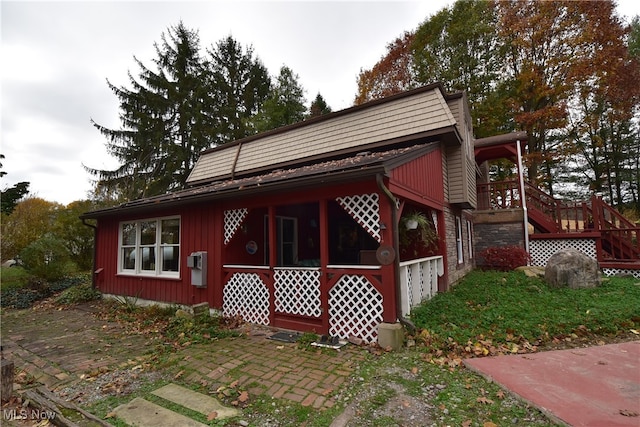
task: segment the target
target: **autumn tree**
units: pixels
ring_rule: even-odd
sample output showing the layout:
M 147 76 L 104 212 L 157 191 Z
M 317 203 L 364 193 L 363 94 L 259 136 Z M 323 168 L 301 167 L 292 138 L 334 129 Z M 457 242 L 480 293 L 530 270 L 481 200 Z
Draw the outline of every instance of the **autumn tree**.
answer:
M 40 198 L 34 197 L 29 197 L 19 202 L 11 214 L 5 217 L 1 225 L 2 234 L 1 247 L 3 259 L 10 259 L 15 257 L 26 247 L 33 242 L 43 237 L 50 232 L 55 221 L 57 215 L 62 206 L 56 203 L 50 202 Z
M 304 95 L 304 90 L 299 82 L 299 77 L 288 67 L 282 66 L 279 74 L 272 85 L 268 98 L 264 102 L 260 111 L 254 119 L 256 129 L 261 132 L 299 122 L 304 119 L 306 111 Z
M 608 20 L 611 13 L 612 4 L 608 2 L 572 2 L 523 0 L 511 2 L 496 2 L 499 19 L 498 33 L 506 42 L 506 58 L 504 71 L 510 81 L 511 95 L 509 99 L 516 123 L 527 132 L 529 153 L 527 160 L 529 182 L 542 185 L 553 195 L 555 179 L 555 168 L 563 159 L 565 141 L 559 137 L 560 131 L 568 124 L 568 104 L 576 86 L 591 78 L 590 70 L 597 66 L 594 44 L 601 43 L 599 31 Z
M 90 271 L 93 265 L 94 231 L 91 227 L 84 224 L 78 217 L 82 214 L 94 210 L 102 206 L 89 200 L 79 200 L 68 204 L 66 207 L 58 209 L 55 219 L 51 226 L 50 233 L 63 243 L 69 253 L 80 270 L 85 271 Z
M 571 125 L 567 129 L 567 139 L 574 143 L 568 145 L 568 152 L 576 157 L 576 162 L 570 162 L 567 176 L 591 192 L 600 193 L 613 204 L 622 207 L 626 202 L 637 201 L 638 173 L 638 133 L 632 120 L 640 105 L 640 69 L 638 61 L 631 56 L 631 40 L 628 36 L 629 30 L 614 13 L 612 3 L 600 2 L 591 9 L 591 13 L 598 15 L 597 39 L 590 45 L 588 55 L 592 60 L 592 65 L 576 85 L 576 91 L 571 104 Z
M 403 36 L 399 37 L 393 42 L 387 45 L 387 53 L 381 59 L 371 70 L 365 70 L 361 69 L 357 79 L 358 91 L 354 101 L 354 105 L 359 105 L 374 99 L 379 99 L 390 95 L 408 90 L 417 86 L 413 76 L 411 44 L 414 38 L 413 32 L 405 32 Z
M 481 0 L 456 1 L 451 7 L 445 7 L 422 23 L 416 31 L 411 47 L 413 67 L 415 71 L 415 80 L 421 84 L 427 84 L 439 81 L 449 92 L 466 91 L 474 124 L 474 132 L 477 137 L 489 136 L 513 130 L 513 122 L 508 119 L 505 99 L 507 95 L 501 73 L 501 67 L 504 60 L 503 45 L 496 32 L 498 18 L 493 5 L 489 2 Z
M 310 106 L 307 118 L 310 118 L 330 113 L 333 111 L 319 92 L 315 98 L 312 102 Z
M 161 43 L 154 44 L 156 57 L 153 61 L 154 69 L 148 68 L 138 59 L 134 59 L 140 70 L 137 80 L 129 73 L 130 88 L 125 86 L 118 87 L 106 81 L 110 88 L 119 99 L 121 128 L 111 129 L 92 121 L 93 125 L 107 138 L 107 151 L 122 163 L 116 170 L 105 170 L 86 168 L 97 180 L 99 185 L 118 193 L 126 200 L 155 195 L 179 188 L 184 184 L 200 152 L 221 141 L 216 133 L 218 128 L 217 113 L 218 104 L 212 101 L 207 85 L 206 70 L 200 56 L 199 37 L 196 32 L 185 27 L 182 22 L 161 35 Z

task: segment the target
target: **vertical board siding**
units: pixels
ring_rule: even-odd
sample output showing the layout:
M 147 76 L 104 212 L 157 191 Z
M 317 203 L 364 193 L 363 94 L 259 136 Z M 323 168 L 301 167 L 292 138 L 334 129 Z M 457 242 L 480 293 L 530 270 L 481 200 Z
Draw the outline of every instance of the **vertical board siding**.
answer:
M 445 194 L 444 177 L 442 167 L 442 154 L 439 148 L 415 160 L 405 164 L 397 168 L 392 171 L 392 177 L 394 181 L 431 199 L 439 202 L 444 203 L 445 199 Z
M 164 278 L 130 275 L 118 275 L 117 268 L 119 252 L 119 229 L 120 219 L 99 220 L 98 224 L 96 269 L 104 269 L 96 276 L 96 284 L 101 292 L 110 294 L 134 296 L 144 299 L 160 301 L 169 303 L 190 304 L 205 301 L 212 301 L 215 291 L 215 269 L 213 265 L 213 255 L 212 250 L 218 246 L 210 243 L 217 241 L 213 225 L 216 218 L 216 212 L 214 206 L 189 206 L 176 210 L 162 212 L 154 215 L 123 218 L 121 221 L 177 215 L 181 216 L 180 259 L 180 278 Z M 209 264 L 207 282 L 208 286 L 202 289 L 191 286 L 190 270 L 186 265 L 186 256 L 193 252 L 203 250 L 209 252 Z

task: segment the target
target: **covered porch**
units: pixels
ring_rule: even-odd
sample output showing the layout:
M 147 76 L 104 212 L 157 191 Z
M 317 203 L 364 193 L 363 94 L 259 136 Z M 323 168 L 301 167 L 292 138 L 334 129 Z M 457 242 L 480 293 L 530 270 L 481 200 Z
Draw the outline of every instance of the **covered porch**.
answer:
M 288 193 L 273 197 L 226 204 L 224 208 L 224 239 L 220 260 L 221 264 L 220 277 L 223 315 L 240 316 L 249 322 L 294 330 L 315 332 L 345 339 L 355 337 L 367 342 L 376 342 L 379 324 L 384 322 L 395 323 L 399 318 L 408 314 L 411 308 L 438 291 L 438 283 L 444 272 L 444 263 L 437 244 L 417 250 L 406 242 L 400 243 L 399 232 L 403 225 L 402 212 L 421 212 L 436 231 L 438 224 L 438 212 L 432 208 L 397 199 L 392 200 L 380 187 L 379 183 L 372 181 L 317 189 L 312 192 Z

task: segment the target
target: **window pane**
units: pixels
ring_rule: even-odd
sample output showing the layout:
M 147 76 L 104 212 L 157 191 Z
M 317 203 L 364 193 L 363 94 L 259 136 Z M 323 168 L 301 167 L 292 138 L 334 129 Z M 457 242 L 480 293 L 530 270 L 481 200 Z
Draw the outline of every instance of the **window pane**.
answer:
M 122 259 L 122 269 L 133 270 L 135 269 L 135 257 L 136 255 L 135 248 L 123 248 L 122 253 L 123 258 Z
M 142 260 L 141 270 L 151 271 L 155 271 L 155 247 L 145 247 L 141 249 L 141 262 Z
M 156 243 L 156 231 L 157 221 L 146 221 L 144 222 L 140 222 L 141 234 L 141 240 L 140 245 L 151 245 Z
M 168 220 L 162 220 L 161 243 L 164 244 L 179 244 L 180 223 L 180 219 L 170 219 Z
M 179 247 L 162 247 L 163 258 L 162 271 L 172 271 L 176 272 L 179 271 L 178 264 L 179 266 Z
M 122 223 L 122 245 L 136 245 L 136 227 L 135 223 Z

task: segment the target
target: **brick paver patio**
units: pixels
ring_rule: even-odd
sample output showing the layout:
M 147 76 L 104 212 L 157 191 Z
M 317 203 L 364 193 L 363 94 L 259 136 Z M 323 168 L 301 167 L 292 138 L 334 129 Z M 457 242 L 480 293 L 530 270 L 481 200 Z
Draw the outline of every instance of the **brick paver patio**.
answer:
M 331 395 L 345 384 L 367 352 L 349 344 L 340 350 L 306 351 L 297 348 L 296 344 L 285 343 L 268 339 L 273 332 L 265 327 L 246 327 L 242 337 L 214 341 L 209 344 L 197 344 L 178 350 L 170 356 L 172 375 L 182 371 L 181 381 L 215 389 L 232 385 L 246 390 L 253 396 L 264 394 L 276 398 L 286 399 L 319 409 L 332 407 L 335 403 Z M 64 310 L 53 308 L 20 311 L 12 310 L 3 311 L 0 336 L 4 350 L 3 356 L 14 361 L 17 371 L 24 370 L 39 382 L 54 390 L 80 380 L 83 375 L 101 369 L 105 370 L 114 369 L 132 361 L 143 360 L 146 350 L 158 344 L 158 336 L 128 334 L 120 324 L 101 320 L 94 314 L 97 310 L 93 304 L 83 304 Z

